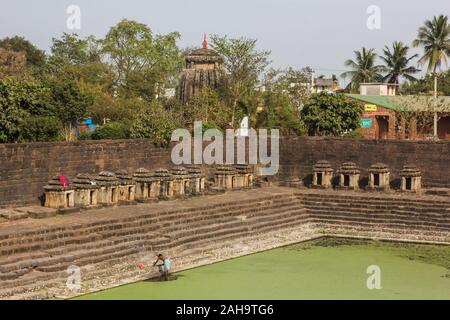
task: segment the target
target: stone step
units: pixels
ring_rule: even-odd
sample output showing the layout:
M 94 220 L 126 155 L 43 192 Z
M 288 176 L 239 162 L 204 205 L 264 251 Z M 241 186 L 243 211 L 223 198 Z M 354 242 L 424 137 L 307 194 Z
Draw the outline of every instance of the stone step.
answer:
M 402 205 L 405 204 L 412 204 L 410 203 L 419 204 L 425 206 L 446 206 L 450 205 L 450 200 L 442 200 L 442 198 L 438 199 L 434 198 L 430 199 L 422 199 L 417 195 L 414 197 L 409 197 L 405 198 L 399 197 L 393 197 L 383 196 L 381 197 L 376 194 L 360 194 L 362 195 L 355 194 L 349 195 L 345 195 L 341 193 L 334 193 L 331 191 L 324 193 L 296 193 L 300 200 L 305 199 L 311 199 L 309 200 L 318 199 L 322 200 L 327 199 L 331 201 L 347 203 L 351 200 L 354 204 L 361 203 L 365 203 L 368 201 L 375 203 L 388 203 L 393 205 L 398 204 Z
M 66 255 L 43 259 L 36 261 L 27 261 L 16 264 L 16 268 L 20 268 L 29 267 L 31 262 L 33 267 L 46 272 L 63 270 L 67 268 L 67 262 L 83 264 L 86 261 L 74 259 L 75 258 L 80 258 L 83 256 L 91 257 L 92 255 L 99 256 L 99 250 L 103 254 L 110 252 L 117 252 L 117 247 L 113 247 L 111 248 L 104 248 L 95 251 L 89 250 L 83 250 L 75 252 L 65 251 L 70 253 L 66 254 Z M 220 228 L 224 228 L 223 234 L 226 234 L 235 229 L 229 229 L 229 225 L 236 226 L 243 223 L 238 221 L 232 224 L 224 225 L 219 223 L 217 226 L 200 229 L 195 229 L 196 234 L 197 232 L 201 236 L 186 239 L 178 237 L 178 242 L 169 244 L 164 240 L 165 246 L 175 246 L 180 243 L 191 242 L 194 240 L 205 237 L 204 233 L 205 231 L 216 235 L 217 236 L 221 234 L 216 231 Z M 273 216 L 266 220 L 271 220 L 293 215 L 291 213 L 283 213 L 276 215 L 272 211 Z M 237 230 L 247 232 L 249 228 L 242 228 Z M 12 268 L 11 264 L 3 267 L 6 268 Z M 256 216 L 260 221 L 264 219 L 260 217 Z M 211 235 L 207 233 L 206 237 L 210 237 Z M 92 261 L 88 259 L 88 263 L 92 263 Z M 140 233 L 140 230 L 135 230 L 139 233 Z M 100 255 L 102 260 L 104 258 Z M 276 212 L 280 211 L 279 208 Z M 125 253 L 129 255 L 129 252 Z M 81 257 L 79 256 L 81 252 Z M 9 276 L 13 274 L 12 272 Z
M 251 201 L 245 204 L 212 205 L 201 208 L 192 208 L 181 210 L 177 210 L 157 212 L 124 219 L 119 219 L 103 221 L 85 224 L 79 224 L 68 226 L 53 228 L 45 231 L 40 230 L 32 232 L 14 234 L 7 238 L 10 241 L 0 241 L 0 247 L 3 245 L 12 245 L 11 240 L 15 238 L 23 238 L 30 235 L 35 235 L 42 236 L 43 233 L 48 237 L 58 237 L 61 232 L 69 234 L 75 234 L 76 230 L 86 233 L 96 232 L 105 228 L 109 229 L 117 227 L 125 223 L 130 223 L 134 221 L 141 221 L 150 218 L 164 217 L 165 220 L 173 220 L 178 219 L 183 215 L 190 215 L 195 214 L 210 213 L 218 210 L 222 211 L 250 208 L 254 207 L 256 204 L 260 205 L 266 203 L 266 206 L 270 205 L 272 200 L 276 203 L 284 201 L 287 199 L 296 199 L 290 195 L 276 198 L 272 197 L 267 197 Z
M 324 222 L 320 222 L 315 224 L 318 229 L 325 229 L 329 235 L 329 230 L 339 230 L 341 236 L 344 235 L 350 234 L 354 231 L 360 232 L 382 234 L 388 234 L 389 236 L 385 238 L 399 239 L 402 235 L 406 235 L 406 238 L 411 238 L 410 235 L 413 234 L 419 235 L 414 238 L 417 239 L 424 239 L 428 237 L 430 241 L 437 241 L 431 238 L 441 238 L 443 243 L 450 235 L 450 233 L 439 233 L 435 231 L 431 230 L 416 229 L 408 228 L 393 228 L 386 226 L 381 227 L 383 228 L 376 228 L 372 225 L 366 226 L 359 225 L 355 226 L 349 226 L 347 222 L 337 223 L 336 222 L 330 223 Z
M 409 228 L 413 227 L 417 229 L 424 230 L 432 230 L 445 232 L 449 232 L 450 230 L 448 227 L 442 227 L 438 224 L 428 224 L 424 223 L 419 225 L 417 224 L 410 224 L 402 220 L 397 221 L 391 220 L 382 220 L 378 221 L 373 219 L 357 218 L 348 219 L 347 217 L 343 216 L 339 216 L 333 215 L 328 213 L 328 215 L 315 216 L 312 218 L 314 222 L 319 223 L 343 223 L 349 226 L 357 225 L 364 226 L 386 226 L 404 228 Z
M 435 213 L 431 212 L 423 213 L 418 213 L 414 211 L 409 211 L 397 209 L 386 210 L 376 209 L 367 209 L 355 208 L 347 207 L 349 208 L 333 207 L 328 207 L 321 205 L 308 205 L 304 207 L 313 213 L 317 211 L 320 212 L 324 211 L 328 211 L 338 213 L 348 214 L 349 216 L 360 215 L 367 216 L 371 216 L 375 215 L 379 216 L 383 215 L 387 217 L 402 217 L 406 218 L 410 220 L 419 219 L 426 219 L 432 221 L 436 221 L 441 222 L 450 221 L 450 214 L 444 213 Z
M 450 222 L 450 215 L 422 214 L 416 214 L 412 212 L 405 212 L 397 210 L 393 210 L 389 212 L 383 211 L 364 210 L 356 209 L 343 209 L 339 208 L 327 209 L 323 209 L 323 207 L 310 207 L 305 209 L 309 210 L 313 215 L 319 215 L 328 214 L 332 216 L 345 216 L 349 219 L 356 219 L 360 218 L 365 219 L 373 219 L 398 220 L 402 220 L 407 221 L 414 223 L 418 221 L 426 223 L 439 224 L 443 226 L 449 226 Z
M 411 203 L 410 201 L 404 202 L 399 202 L 387 200 L 380 202 L 373 199 L 366 199 L 359 201 L 353 201 L 349 202 L 348 199 L 332 198 L 323 197 L 319 198 L 314 198 L 307 197 L 299 199 L 301 203 L 307 204 L 312 203 L 331 204 L 347 206 L 351 205 L 354 207 L 365 207 L 369 206 L 371 207 L 375 206 L 380 208 L 393 207 L 402 207 L 419 209 L 423 210 L 428 209 L 433 209 L 444 210 L 450 208 L 450 203 L 435 204 L 433 203 Z

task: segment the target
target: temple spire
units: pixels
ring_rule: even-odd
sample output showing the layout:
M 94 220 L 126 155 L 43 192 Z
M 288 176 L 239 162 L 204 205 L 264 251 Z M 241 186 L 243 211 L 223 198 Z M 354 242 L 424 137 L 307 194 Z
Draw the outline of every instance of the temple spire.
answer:
M 204 36 L 203 47 L 204 49 L 208 49 L 208 45 L 207 36 L 205 32 Z

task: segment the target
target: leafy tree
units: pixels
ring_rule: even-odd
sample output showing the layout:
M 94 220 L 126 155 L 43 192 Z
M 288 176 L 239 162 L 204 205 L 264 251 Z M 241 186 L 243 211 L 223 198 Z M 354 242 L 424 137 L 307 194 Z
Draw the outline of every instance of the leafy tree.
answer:
M 383 79 L 383 81 L 387 81 L 389 83 L 399 84 L 400 76 L 410 81 L 414 81 L 418 80 L 412 75 L 419 72 L 420 70 L 412 66 L 409 66 L 410 62 L 418 56 L 418 54 L 413 55 L 409 57 L 408 56 L 409 47 L 404 45 L 402 42 L 395 41 L 392 46 L 392 50 L 387 45 L 383 51 L 384 55 L 380 57 L 385 63 L 384 71 L 388 73 Z
M 20 141 L 35 142 L 55 141 L 59 140 L 62 127 L 59 119 L 53 116 L 26 116 L 20 124 Z
M 28 117 L 33 116 L 51 116 L 54 111 L 48 104 L 49 90 L 38 82 L 31 80 L 22 80 L 14 78 L 6 78 L 0 81 L 0 134 L 2 142 L 17 142 L 21 140 L 21 130 L 23 121 Z
M 52 55 L 56 58 L 67 62 L 72 64 L 79 65 L 86 63 L 89 59 L 89 54 L 87 48 L 87 40 L 82 39 L 81 40 L 77 34 L 73 34 L 63 33 L 61 39 L 53 38 L 52 40 L 53 44 L 51 48 Z
M 44 64 L 46 59 L 45 52 L 39 49 L 30 42 L 22 37 L 17 36 L 10 38 L 9 37 L 0 40 L 0 48 L 3 48 L 7 50 L 25 54 L 27 65 L 35 67 L 40 67 Z
M 0 80 L 6 77 L 13 76 L 17 78 L 23 78 L 26 73 L 26 58 L 24 54 L 19 52 L 12 51 L 0 48 Z
M 16 105 L 13 105 L 6 103 L 6 99 L 2 96 L 0 96 L 0 142 L 4 143 L 9 142 L 17 142 L 20 137 L 20 126 L 27 113 Z
M 158 145 L 166 145 L 170 144 L 172 132 L 179 127 L 180 121 L 173 113 L 168 112 L 155 100 L 147 109 L 138 116 L 132 128 L 131 133 L 131 138 L 146 138 L 151 139 L 152 142 Z
M 286 70 L 281 70 L 271 69 L 266 75 L 264 82 L 265 91 L 262 95 L 263 101 L 263 110 L 258 117 L 258 125 L 271 128 L 278 127 L 283 134 L 293 134 L 300 135 L 305 133 L 304 125 L 300 117 L 300 111 L 310 95 L 310 91 L 305 84 L 309 83 L 311 76 L 311 71 L 308 67 L 301 70 L 295 70 L 290 68 Z
M 352 91 L 357 91 L 361 83 L 374 82 L 381 81 L 383 77 L 382 77 L 381 73 L 384 68 L 380 65 L 376 65 L 377 54 L 374 51 L 374 49 L 366 49 L 364 46 L 361 51 L 354 51 L 357 60 L 350 60 L 345 61 L 345 66 L 353 69 L 354 70 L 342 73 L 342 77 L 351 77 L 351 85 Z
M 263 95 L 264 107 L 264 111 L 259 116 L 259 127 L 278 128 L 283 135 L 300 135 L 304 133 L 304 127 L 299 115 L 299 111 L 293 103 L 291 98 L 287 92 L 277 91 L 273 92 L 267 92 Z
M 265 90 L 271 92 L 284 92 L 288 94 L 291 99 L 293 105 L 299 112 L 310 95 L 310 90 L 304 85 L 310 83 L 312 70 L 309 68 L 304 68 L 300 70 L 296 70 L 292 68 L 288 68 L 287 70 L 270 69 L 266 76 L 264 83 Z
M 105 93 L 101 88 L 91 87 L 84 90 L 94 97 L 93 104 L 87 109 L 87 114 L 94 119 L 95 123 L 102 124 L 112 121 L 133 120 L 145 109 L 146 105 L 145 101 L 135 98 L 128 98 L 128 99 L 120 97 L 115 98 L 110 95 L 111 94 Z
M 448 23 L 448 16 L 441 15 L 430 20 L 425 21 L 425 25 L 419 28 L 417 38 L 413 42 L 413 46 L 417 47 L 421 46 L 424 47 L 424 55 L 420 58 L 419 63 L 423 64 L 428 63 L 427 71 L 435 73 L 441 68 L 443 63 L 447 64 L 447 59 L 450 53 L 450 26 Z
M 312 95 L 308 102 L 305 105 L 301 113 L 303 119 L 310 135 L 319 136 L 331 135 L 336 136 L 340 136 L 347 132 L 355 129 L 359 127 L 360 120 L 363 110 L 361 106 L 355 101 L 350 99 L 344 95 L 340 94 L 337 95 L 324 92 Z
M 225 61 L 224 65 L 226 72 L 224 84 L 224 90 L 229 104 L 232 108 L 231 119 L 231 123 L 234 127 L 236 115 L 238 105 L 251 95 L 254 94 L 254 91 L 259 82 L 261 75 L 270 63 L 269 59 L 270 51 L 257 51 L 256 46 L 257 40 L 240 37 L 242 38 L 231 39 L 226 36 L 221 37 L 217 35 L 211 36 L 213 49 L 224 57 Z
M 102 61 L 103 57 L 101 50 L 101 41 L 92 36 L 82 40 L 78 35 L 64 33 L 60 40 L 53 37 L 53 44 L 51 48 L 52 54 L 49 58 L 45 68 L 45 75 L 42 77 L 52 77 L 62 80 L 82 82 L 98 86 L 102 86 L 104 91 L 112 93 L 113 79 L 113 73 L 110 67 Z
M 405 94 L 414 95 L 432 95 L 434 87 L 434 76 L 430 74 L 426 74 L 423 78 L 413 82 L 408 82 L 403 85 L 402 90 Z M 435 75 L 437 76 L 437 80 L 439 84 L 438 89 L 438 95 L 450 96 L 450 70 L 446 70 L 448 71 Z
M 51 90 L 51 95 L 50 102 L 55 111 L 54 115 L 59 118 L 64 127 L 65 138 L 67 142 L 72 140 L 71 134 L 72 129 L 80 118 L 84 117 L 88 108 L 93 103 L 93 97 L 83 92 L 78 85 L 74 82 L 52 80 L 47 84 Z
M 214 124 L 220 128 L 224 128 L 227 126 L 229 118 L 229 111 L 219 95 L 218 92 L 208 87 L 204 87 L 192 97 L 188 103 L 184 108 L 184 118 L 187 122 L 186 125 L 192 126 L 195 121 L 201 121 L 207 123 Z
M 114 83 L 120 96 L 138 96 L 150 101 L 157 95 L 162 93 L 166 85 L 172 78 L 177 76 L 182 64 L 181 54 L 175 42 L 180 38 L 180 34 L 175 32 L 167 35 L 153 35 L 152 30 L 143 24 L 125 19 L 110 29 L 103 41 L 103 51 L 108 57 L 115 72 L 115 76 Z

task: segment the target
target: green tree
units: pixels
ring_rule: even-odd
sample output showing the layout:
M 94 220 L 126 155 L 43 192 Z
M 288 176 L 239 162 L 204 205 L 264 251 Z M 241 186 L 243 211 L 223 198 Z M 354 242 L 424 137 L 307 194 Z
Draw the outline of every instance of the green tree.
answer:
M 233 39 L 223 36 L 214 35 L 211 37 L 213 49 L 224 57 L 225 61 L 224 65 L 226 72 L 223 86 L 228 102 L 232 109 L 231 116 L 231 123 L 234 127 L 237 109 L 239 102 L 243 102 L 254 93 L 262 75 L 265 70 L 270 63 L 269 59 L 270 51 L 260 51 L 256 49 L 257 40 L 245 38 L 244 37 Z
M 419 28 L 417 38 L 413 42 L 413 46 L 416 47 L 422 46 L 424 49 L 424 55 L 420 58 L 419 63 L 424 64 L 428 64 L 427 71 L 435 73 L 441 68 L 443 63 L 447 64 L 447 59 L 450 52 L 450 26 L 448 23 L 448 16 L 441 15 L 430 20 L 425 21 L 425 25 Z
M 327 135 L 340 136 L 359 127 L 360 125 L 360 119 L 363 109 L 357 102 L 341 94 L 338 95 L 321 92 L 322 93 L 312 95 L 302 110 L 301 114 L 310 135 L 317 136 L 325 136 Z
M 262 95 L 263 101 L 262 111 L 258 116 L 258 126 L 269 127 L 267 128 L 279 127 L 281 133 L 287 135 L 295 134 L 300 135 L 305 133 L 304 125 L 300 117 L 300 111 L 311 94 L 306 84 L 310 82 L 311 75 L 311 71 L 308 67 L 300 70 L 289 68 L 285 70 L 270 69 L 267 73 L 264 82 L 264 86 L 265 90 Z
M 131 138 L 149 138 L 154 144 L 164 146 L 170 144 L 172 132 L 176 129 L 180 127 L 180 119 L 174 114 L 164 109 L 160 103 L 156 101 L 153 101 L 144 112 L 139 115 L 133 125 L 131 132 Z
M 150 101 L 154 99 L 156 95 L 161 95 L 168 82 L 177 76 L 182 66 L 181 54 L 175 42 L 180 38 L 180 34 L 175 32 L 165 35 L 154 35 L 149 27 L 144 24 L 124 19 L 109 30 L 103 42 L 103 51 L 107 56 L 112 65 L 115 75 L 114 83 L 120 96 L 138 96 Z
M 413 82 L 408 82 L 403 85 L 402 90 L 405 94 L 414 95 L 432 95 L 433 93 L 434 79 L 434 75 L 430 74 L 426 74 L 423 78 Z M 445 72 L 437 74 L 437 81 L 439 84 L 438 91 L 438 95 L 450 96 L 450 69 Z
M 450 52 L 450 26 L 448 23 L 448 16 L 441 15 L 438 17 L 434 16 L 433 20 L 427 20 L 424 26 L 419 28 L 417 38 L 413 42 L 413 47 L 424 46 L 424 55 L 419 59 L 419 63 L 422 64 L 428 63 L 428 68 L 427 66 L 428 73 L 433 73 L 434 79 L 434 98 L 437 103 L 437 93 L 438 89 L 437 78 L 437 71 L 441 69 L 443 62 L 447 67 L 447 59 Z M 437 138 L 438 113 L 435 110 L 434 115 L 434 136 Z
M 349 67 L 354 70 L 345 72 L 340 75 L 343 77 L 350 77 L 351 81 L 351 86 L 353 92 L 357 91 L 361 83 L 374 82 L 381 81 L 383 77 L 382 77 L 381 73 L 384 68 L 380 65 L 376 64 L 377 55 L 374 51 L 374 49 L 367 49 L 363 47 L 361 51 L 354 51 L 355 56 L 356 60 L 349 59 L 344 63 L 346 67 Z
M 101 52 L 101 41 L 91 36 L 85 39 L 81 39 L 77 34 L 70 34 L 64 33 L 60 39 L 53 38 L 53 44 L 51 48 L 52 55 L 49 58 L 45 68 L 45 73 L 44 77 L 52 77 L 62 80 L 82 82 L 98 86 L 102 86 L 104 91 L 109 91 L 112 95 L 113 79 L 113 73 L 111 67 L 102 61 L 104 58 Z
M 382 81 L 386 81 L 389 83 L 400 84 L 400 78 L 402 77 L 410 81 L 415 81 L 417 80 L 413 75 L 419 72 L 420 70 L 414 67 L 409 65 L 412 60 L 418 57 L 418 53 L 409 57 L 408 56 L 409 47 L 404 45 L 402 42 L 395 41 L 392 45 L 392 50 L 387 45 L 383 51 L 384 56 L 379 57 L 385 62 L 384 72 L 387 72 Z
M 36 142 L 55 141 L 59 140 L 62 127 L 61 123 L 57 117 L 51 116 L 36 116 L 28 115 L 21 121 L 19 129 L 20 131 L 20 141 L 32 142 Z
M 83 92 L 77 84 L 76 82 L 62 81 L 53 80 L 48 82 L 48 86 L 51 91 L 50 103 L 54 109 L 54 115 L 59 118 L 64 127 L 64 132 L 66 141 L 71 141 L 73 137 L 71 135 L 73 127 L 75 127 L 79 119 L 83 118 L 86 114 L 86 111 L 93 102 L 93 97 Z
M 35 46 L 29 41 L 22 37 L 16 36 L 10 38 L 5 38 L 0 41 L 0 47 L 11 51 L 24 53 L 26 58 L 27 64 L 34 67 L 40 67 L 44 64 L 46 59 L 45 52 L 39 49 Z
M 275 128 L 279 128 L 281 135 L 301 135 L 305 133 L 303 122 L 300 120 L 299 111 L 293 103 L 293 101 L 287 92 L 279 91 L 273 91 L 271 92 L 267 91 L 263 94 L 264 111 L 259 114 L 258 127 Z
M 305 102 L 309 97 L 311 92 L 305 84 L 309 84 L 311 80 L 312 70 L 307 67 L 300 70 L 296 70 L 292 68 L 289 68 L 285 70 L 273 69 L 266 73 L 264 84 L 266 91 L 271 92 L 283 92 L 287 93 L 292 101 L 293 105 L 299 112 Z
M 33 116 L 52 116 L 54 111 L 48 102 L 50 91 L 39 82 L 32 80 L 26 80 L 14 78 L 6 78 L 0 81 L 0 137 L 1 142 L 19 142 L 21 139 L 21 131 L 22 125 L 26 118 Z
M 17 78 L 22 78 L 26 77 L 26 59 L 24 54 L 22 53 L 0 48 L 0 79 L 13 76 Z
M 191 98 L 186 106 L 183 107 L 184 111 L 183 114 L 188 126 L 192 127 L 194 121 L 202 121 L 206 123 L 214 124 L 222 129 L 227 126 L 229 118 L 229 111 L 228 109 L 222 100 L 218 92 L 208 87 L 204 87 Z

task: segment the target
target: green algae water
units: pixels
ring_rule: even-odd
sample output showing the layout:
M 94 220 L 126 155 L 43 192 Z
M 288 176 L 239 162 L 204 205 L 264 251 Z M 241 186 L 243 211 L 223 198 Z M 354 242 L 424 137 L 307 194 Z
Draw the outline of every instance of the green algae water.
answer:
M 210 299 L 214 300 L 231 299 L 405 299 L 450 299 L 450 246 L 424 245 L 330 238 L 322 238 L 316 240 L 238 258 L 177 273 L 177 280 L 166 282 L 143 281 L 80 297 L 76 299 L 143 299 L 160 300 L 183 299 Z M 367 279 L 372 275 L 367 273 L 367 267 L 377 265 L 381 272 L 381 289 L 368 290 Z

